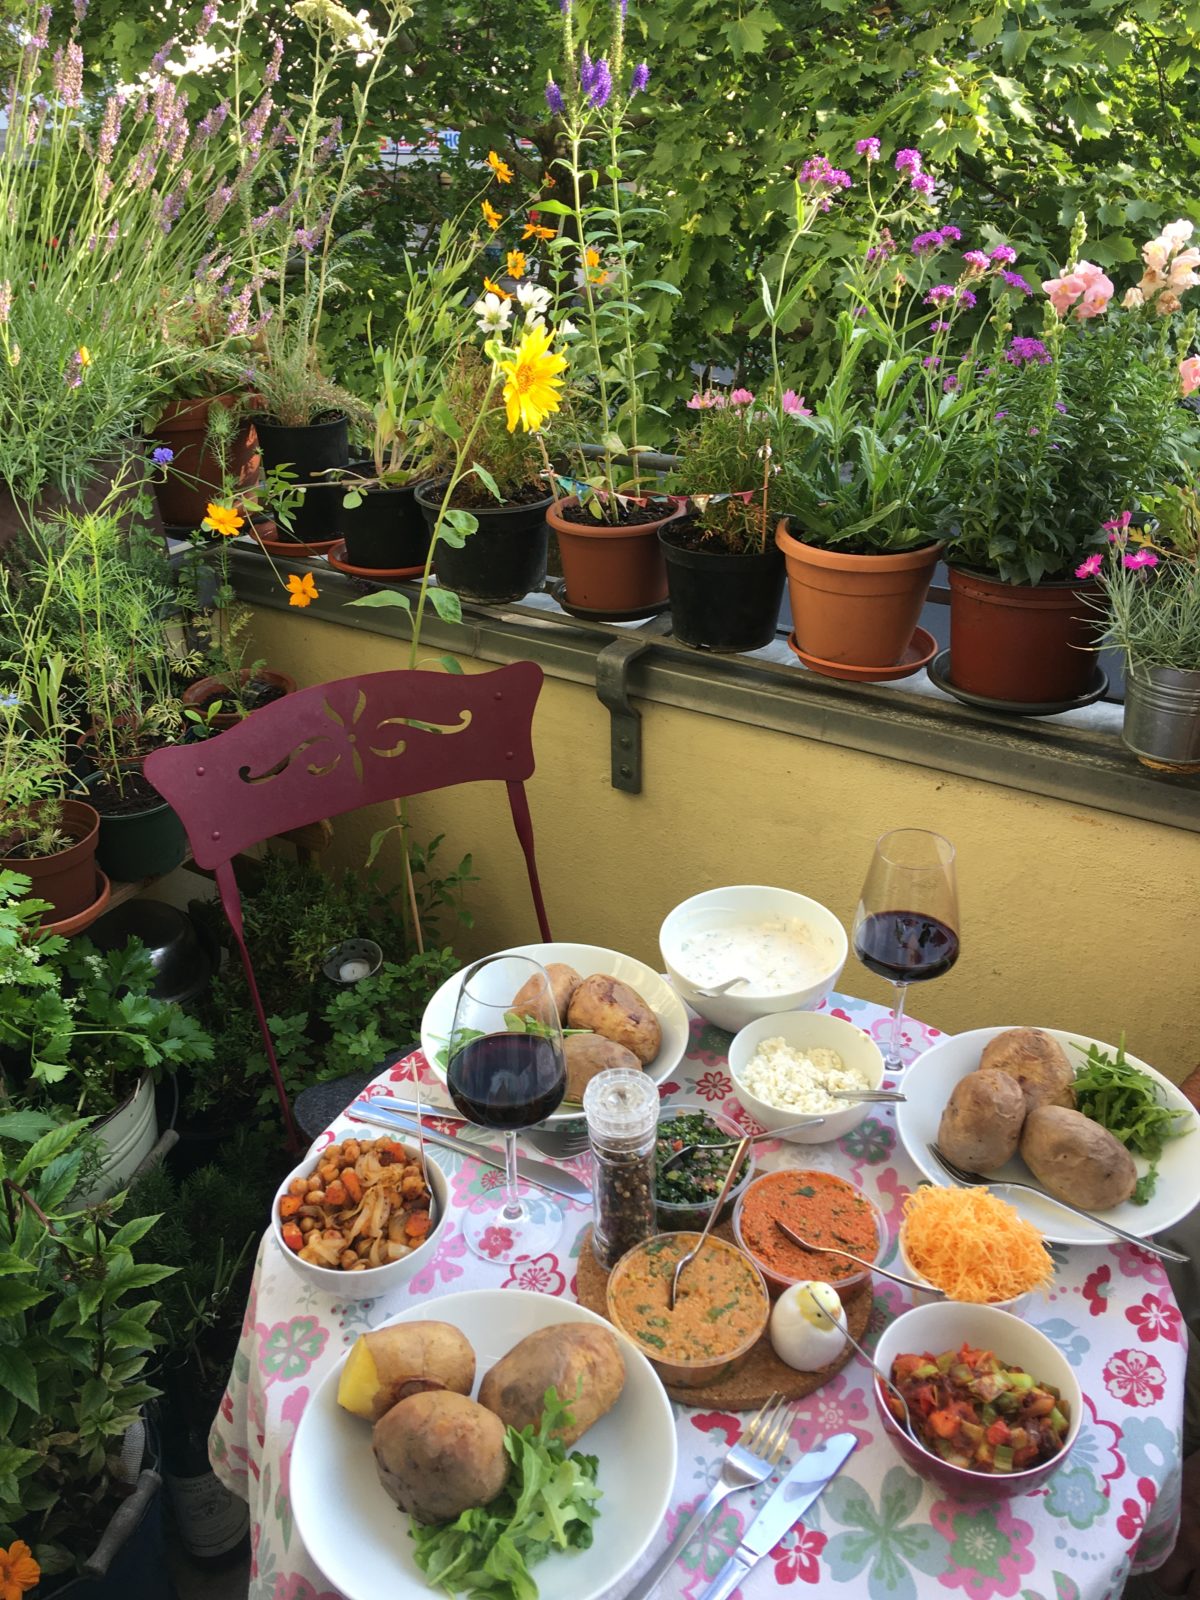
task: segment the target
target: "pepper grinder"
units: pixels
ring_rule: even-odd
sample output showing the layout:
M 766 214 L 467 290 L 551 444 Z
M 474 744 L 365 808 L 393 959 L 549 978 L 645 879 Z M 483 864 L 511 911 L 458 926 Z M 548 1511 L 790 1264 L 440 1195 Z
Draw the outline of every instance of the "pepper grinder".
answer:
M 595 1075 L 585 1089 L 583 1101 L 592 1153 L 594 1208 L 592 1248 L 601 1266 L 610 1270 L 627 1251 L 658 1232 L 655 1202 L 656 1137 L 660 1103 L 657 1087 L 641 1070 L 614 1068 Z

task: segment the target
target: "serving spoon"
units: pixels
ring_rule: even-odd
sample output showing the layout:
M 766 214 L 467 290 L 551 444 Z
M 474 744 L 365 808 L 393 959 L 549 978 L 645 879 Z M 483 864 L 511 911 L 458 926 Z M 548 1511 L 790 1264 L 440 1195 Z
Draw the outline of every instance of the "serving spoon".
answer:
M 679 1260 L 672 1276 L 668 1294 L 668 1309 L 674 1311 L 679 1283 L 683 1268 L 699 1255 L 719 1214 L 736 1175 L 752 1142 L 751 1136 L 745 1136 L 738 1144 L 720 1192 L 712 1208 L 696 1246 Z
M 821 1313 L 831 1325 L 845 1337 L 876 1376 L 879 1382 L 895 1396 L 903 1410 L 903 1422 L 898 1418 L 894 1418 L 917 1447 L 927 1454 L 931 1454 L 916 1434 L 908 1404 L 899 1388 L 882 1370 L 874 1360 L 842 1324 L 823 1306 L 814 1299 L 813 1303 L 817 1305 Z
M 817 1245 L 806 1240 L 781 1220 L 775 1218 L 776 1227 L 792 1242 L 805 1250 L 823 1253 L 830 1253 L 842 1256 L 896 1283 L 941 1299 L 946 1298 L 946 1292 L 930 1284 L 898 1274 L 858 1256 L 840 1247 L 829 1245 Z
M 740 1141 L 731 1140 L 711 1143 L 692 1143 L 683 1146 L 665 1161 L 660 1171 L 664 1174 L 681 1164 L 698 1150 L 717 1150 L 734 1149 Z M 776 1130 L 766 1130 L 754 1135 L 747 1135 L 741 1142 L 750 1145 L 763 1140 L 785 1137 L 789 1133 L 815 1128 L 823 1125 L 825 1118 L 813 1117 L 801 1122 L 795 1123 Z M 660 1124 L 660 1133 L 669 1131 L 669 1124 Z

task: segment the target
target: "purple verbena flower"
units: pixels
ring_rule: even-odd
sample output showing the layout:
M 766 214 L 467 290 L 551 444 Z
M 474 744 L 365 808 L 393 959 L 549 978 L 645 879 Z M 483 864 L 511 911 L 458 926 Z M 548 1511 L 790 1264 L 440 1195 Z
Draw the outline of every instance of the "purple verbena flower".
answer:
M 1003 410 L 997 410 L 994 414 L 994 420 L 1001 420 L 1007 417 L 1009 413 L 1007 410 L 1001 409 Z
M 945 377 L 943 381 L 943 390 L 946 392 L 952 392 L 958 388 L 959 384 L 959 378 L 952 374 Z
M 1027 430 L 1028 436 L 1035 437 L 1040 435 L 1040 429 L 1034 425 L 1030 425 Z
M 853 308 L 851 314 L 856 319 L 861 319 L 868 315 L 869 308 L 865 305 L 860 305 Z
M 919 150 L 912 148 L 903 148 L 897 152 L 893 162 L 896 172 L 909 172 L 913 174 L 919 174 L 922 169 L 922 158 Z
M 914 173 L 910 181 L 910 188 L 926 198 L 931 198 L 935 188 L 935 181 L 932 175 L 927 173 Z
M 991 251 L 991 260 L 999 265 L 1009 265 L 1015 261 L 1017 253 L 1010 245 L 1000 245 Z
M 855 153 L 865 157 L 868 162 L 873 162 L 879 158 L 881 147 L 880 139 L 874 136 L 870 136 L 857 141 L 855 145 Z
M 895 252 L 895 242 L 888 228 L 884 227 L 881 231 L 878 244 L 869 246 L 865 257 L 867 264 L 884 265 Z
M 937 333 L 948 331 L 952 325 L 948 321 L 940 320 L 935 320 L 930 323 L 930 332 Z
M 1023 276 L 1015 272 L 1004 270 L 1000 275 L 1005 284 L 1009 287 L 1017 290 L 1027 297 L 1032 295 L 1033 289 Z
M 942 358 L 940 355 L 932 354 L 925 357 L 922 362 L 923 367 L 927 369 L 935 368 L 941 364 Z
M 852 181 L 848 173 L 841 169 L 834 168 L 823 154 L 807 158 L 798 175 L 798 181 L 802 184 L 832 188 L 840 188 L 847 189 L 852 187 Z
M 953 285 L 947 284 L 940 284 L 931 288 L 925 297 L 925 303 L 930 305 L 937 306 L 950 302 L 955 298 L 955 290 Z
M 1035 363 L 1041 365 L 1049 364 L 1052 358 L 1044 343 L 1040 339 L 1024 336 L 1014 336 L 1005 354 L 1005 360 L 1011 364 L 1019 367 L 1027 363 Z
M 650 70 L 647 63 L 643 61 L 635 66 L 631 77 L 630 92 L 631 97 L 640 92 L 644 92 L 647 86 L 650 74 Z
M 921 233 L 915 236 L 910 246 L 910 250 L 914 256 L 918 256 L 930 254 L 942 248 L 944 241 L 940 231 L 936 230 Z
M 972 271 L 979 272 L 987 271 L 991 265 L 990 260 L 985 252 L 978 250 L 971 250 L 963 253 L 963 260 Z
M 1056 400 L 1054 403 L 1054 409 L 1062 415 L 1068 415 L 1068 408 L 1062 401 Z
M 959 303 L 967 310 L 974 309 L 977 303 L 977 295 L 969 289 L 961 288 L 957 292 L 957 298 Z
M 152 461 L 156 466 L 163 467 L 170 465 L 174 458 L 174 451 L 168 446 L 157 446 L 152 453 Z

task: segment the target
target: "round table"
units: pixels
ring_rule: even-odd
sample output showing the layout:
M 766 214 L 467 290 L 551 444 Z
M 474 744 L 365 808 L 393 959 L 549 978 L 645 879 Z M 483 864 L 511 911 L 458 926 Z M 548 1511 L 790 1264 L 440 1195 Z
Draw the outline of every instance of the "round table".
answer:
M 871 1600 L 963 1595 L 972 1600 L 1116 1600 L 1130 1571 L 1153 1569 L 1171 1550 L 1178 1522 L 1186 1331 L 1158 1260 L 1133 1246 L 1053 1249 L 1058 1267 L 1052 1293 L 1033 1299 L 1024 1315 L 1062 1350 L 1079 1374 L 1087 1414 L 1070 1460 L 1042 1489 L 1016 1499 L 969 1505 L 949 1499 L 904 1466 L 881 1430 L 862 1363 L 856 1360 L 800 1406 L 793 1437 L 796 1453 L 836 1431 L 852 1430 L 860 1446 L 811 1512 L 756 1570 L 744 1589 L 756 1597 L 794 1584 L 797 1599 L 833 1584 Z M 333 1302 L 293 1273 L 268 1232 L 260 1248 L 234 1369 L 209 1439 L 212 1465 L 228 1487 L 249 1501 L 252 1519 L 251 1600 L 340 1600 L 310 1560 L 295 1526 L 289 1499 L 290 1455 L 300 1417 L 317 1384 L 357 1336 L 418 1302 L 470 1287 L 511 1287 L 574 1298 L 576 1259 L 590 1210 L 564 1201 L 568 1227 L 556 1251 L 509 1266 L 492 1265 L 469 1252 L 453 1219 L 463 1210 L 491 1202 L 502 1175 L 472 1159 L 465 1142 L 463 1156 L 428 1148 L 448 1174 L 453 1206 L 437 1252 L 395 1291 L 373 1302 Z M 920 1175 L 897 1142 L 891 1109 L 881 1105 L 837 1143 L 813 1146 L 759 1145 L 764 1166 L 807 1164 L 837 1171 L 865 1187 L 887 1216 L 894 1254 L 901 1203 Z M 673 1509 L 643 1562 L 611 1594 L 616 1600 L 671 1538 L 677 1523 L 708 1489 L 743 1419 L 705 1406 L 700 1393 L 696 1407 L 675 1406 L 679 1448 Z M 732 1497 L 709 1524 L 707 1540 L 694 1541 L 661 1586 L 661 1595 L 695 1597 L 716 1572 L 771 1485 Z M 661 1090 L 738 1112 L 726 1058 L 729 1035 L 693 1017 L 686 1058 Z M 833 995 L 827 1008 L 883 1040 L 888 1013 L 872 1003 Z M 873 1329 L 877 1330 L 911 1303 L 904 1290 L 876 1277 Z M 436 1084 L 419 1053 L 381 1073 L 367 1092 L 387 1095 L 417 1071 Z M 904 1025 L 910 1059 L 940 1035 L 911 1020 Z M 340 1120 L 313 1148 L 361 1127 Z M 568 1165 L 587 1180 L 587 1153 Z

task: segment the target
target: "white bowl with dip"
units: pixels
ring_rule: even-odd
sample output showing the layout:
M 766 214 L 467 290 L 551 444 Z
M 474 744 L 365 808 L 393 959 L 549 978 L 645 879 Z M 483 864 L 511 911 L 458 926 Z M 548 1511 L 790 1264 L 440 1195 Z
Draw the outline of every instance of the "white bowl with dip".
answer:
M 768 886 L 740 885 L 716 889 L 693 896 L 671 911 L 659 929 L 660 948 L 671 982 L 681 997 L 705 1019 L 733 1033 L 764 1016 L 815 1006 L 831 993 L 848 957 L 848 936 L 838 919 L 823 905 L 800 893 Z M 708 997 L 699 992 L 735 977 L 749 979 L 722 996 Z
M 786 1047 L 802 1054 L 815 1050 L 835 1052 L 845 1072 L 858 1076 L 866 1089 L 880 1089 L 884 1070 L 883 1056 L 873 1039 L 851 1023 L 827 1013 L 792 1012 L 760 1018 L 743 1028 L 731 1042 L 728 1058 L 735 1096 L 747 1112 L 769 1131 L 788 1126 L 810 1115 L 825 1119 L 809 1131 L 801 1129 L 786 1136 L 786 1143 L 822 1144 L 842 1137 L 861 1123 L 870 1107 L 862 1102 L 825 1102 L 822 1109 L 812 1109 L 808 1103 L 777 1104 L 751 1089 L 744 1080 L 752 1062 L 764 1042 L 780 1038 Z

